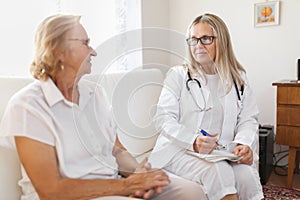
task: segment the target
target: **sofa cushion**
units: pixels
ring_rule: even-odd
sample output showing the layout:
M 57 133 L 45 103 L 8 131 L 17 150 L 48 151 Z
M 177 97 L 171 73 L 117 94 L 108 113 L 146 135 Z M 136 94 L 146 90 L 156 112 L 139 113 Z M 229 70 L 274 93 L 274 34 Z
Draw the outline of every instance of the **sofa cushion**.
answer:
M 114 119 L 118 127 L 118 135 L 122 143 L 127 149 L 131 153 L 135 156 L 140 155 L 152 149 L 155 144 L 158 134 L 154 127 L 152 120 L 156 110 L 156 106 L 162 87 L 164 77 L 161 71 L 157 69 L 145 69 L 143 70 L 134 70 L 129 72 L 105 74 L 105 76 L 97 76 L 93 75 L 85 78 L 96 82 L 104 88 L 108 96 L 108 100 L 112 106 L 112 111 Z
M 26 85 L 33 81 L 33 79 L 32 78 L 10 77 L 0 77 L 0 89 L 1 93 L 0 104 L 0 120 L 1 120 L 7 104 L 12 95 L 22 88 Z

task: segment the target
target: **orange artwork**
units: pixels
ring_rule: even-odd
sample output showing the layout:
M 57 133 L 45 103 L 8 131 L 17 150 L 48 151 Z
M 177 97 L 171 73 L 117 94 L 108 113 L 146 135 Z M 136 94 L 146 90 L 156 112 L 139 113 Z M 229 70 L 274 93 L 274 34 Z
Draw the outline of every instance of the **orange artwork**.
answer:
M 263 26 L 272 25 L 276 25 L 278 24 L 279 16 L 279 1 L 277 1 L 273 2 L 259 3 L 255 4 L 255 26 Z

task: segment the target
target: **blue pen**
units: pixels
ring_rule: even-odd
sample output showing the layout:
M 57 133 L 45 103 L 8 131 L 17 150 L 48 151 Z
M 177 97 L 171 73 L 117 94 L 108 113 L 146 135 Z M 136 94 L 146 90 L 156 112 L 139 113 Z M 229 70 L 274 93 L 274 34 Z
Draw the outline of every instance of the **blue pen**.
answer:
M 213 137 L 215 136 L 213 136 L 204 130 L 202 129 L 198 131 L 204 136 Z M 223 146 L 221 145 L 220 145 L 218 141 L 216 141 L 216 144 L 219 146 Z M 217 147 L 216 146 L 216 148 L 217 148 Z
M 205 136 L 214 137 L 211 135 L 207 132 L 204 130 L 202 129 L 198 131 L 200 132 L 200 133 Z

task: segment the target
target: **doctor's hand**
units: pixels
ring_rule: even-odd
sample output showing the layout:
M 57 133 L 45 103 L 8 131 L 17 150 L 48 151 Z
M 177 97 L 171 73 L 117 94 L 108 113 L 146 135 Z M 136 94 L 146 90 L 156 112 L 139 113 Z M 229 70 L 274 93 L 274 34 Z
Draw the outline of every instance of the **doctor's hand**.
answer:
M 210 153 L 218 146 L 217 139 L 217 134 L 215 133 L 211 133 L 212 137 L 208 136 L 199 135 L 195 140 L 193 144 L 194 151 L 200 153 L 206 154 Z
M 238 156 L 242 156 L 242 160 L 241 158 L 237 163 L 242 164 L 252 165 L 253 161 L 253 152 L 249 146 L 247 145 L 238 144 L 235 148 L 234 147 L 233 154 L 234 154 Z

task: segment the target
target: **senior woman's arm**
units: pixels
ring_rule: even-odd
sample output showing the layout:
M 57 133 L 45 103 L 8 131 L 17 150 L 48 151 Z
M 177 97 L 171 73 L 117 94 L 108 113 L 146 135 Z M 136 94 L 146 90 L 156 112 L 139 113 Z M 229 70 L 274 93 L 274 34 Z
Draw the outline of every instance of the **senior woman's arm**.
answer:
M 119 170 L 119 172 L 122 176 L 127 177 L 131 174 L 139 167 L 139 163 L 137 161 L 127 150 L 121 143 L 118 138 L 118 136 L 116 136 L 116 140 L 115 145 L 113 149 L 113 156 L 115 157 L 118 164 Z
M 119 140 L 117 136 L 116 139 L 115 145 L 113 149 L 113 156 L 115 157 L 119 167 L 119 172 L 122 176 L 127 177 L 133 173 L 136 172 L 147 171 L 152 170 L 150 164 L 149 162 L 148 164 L 148 159 L 146 158 L 140 163 L 138 163 L 136 159 L 132 156 L 122 144 Z
M 135 191 L 146 191 L 153 188 L 165 186 L 169 184 L 169 179 L 163 172 L 158 170 L 145 173 L 139 173 L 131 175 L 125 179 L 102 179 L 88 180 L 76 179 L 62 178 L 59 172 L 56 152 L 54 147 L 29 138 L 17 136 L 15 140 L 20 159 L 34 187 L 40 198 L 49 200 L 54 199 L 89 199 L 104 196 L 111 196 L 115 195 L 122 196 L 130 196 L 137 193 Z
M 148 158 L 145 158 L 142 162 L 138 163 L 136 159 L 132 156 L 122 144 L 119 140 L 118 136 L 116 136 L 116 140 L 115 145 L 113 150 L 113 154 L 115 157 L 119 167 L 119 172 L 122 176 L 127 177 L 133 174 L 134 173 L 139 173 L 151 171 L 155 170 L 159 170 L 157 169 L 152 169 L 150 163 L 148 163 Z M 133 195 L 131 196 L 135 197 L 142 196 L 146 199 L 150 197 L 155 193 L 160 194 L 162 191 L 162 187 L 156 187 L 155 190 L 153 189 L 145 191 L 138 191 Z

